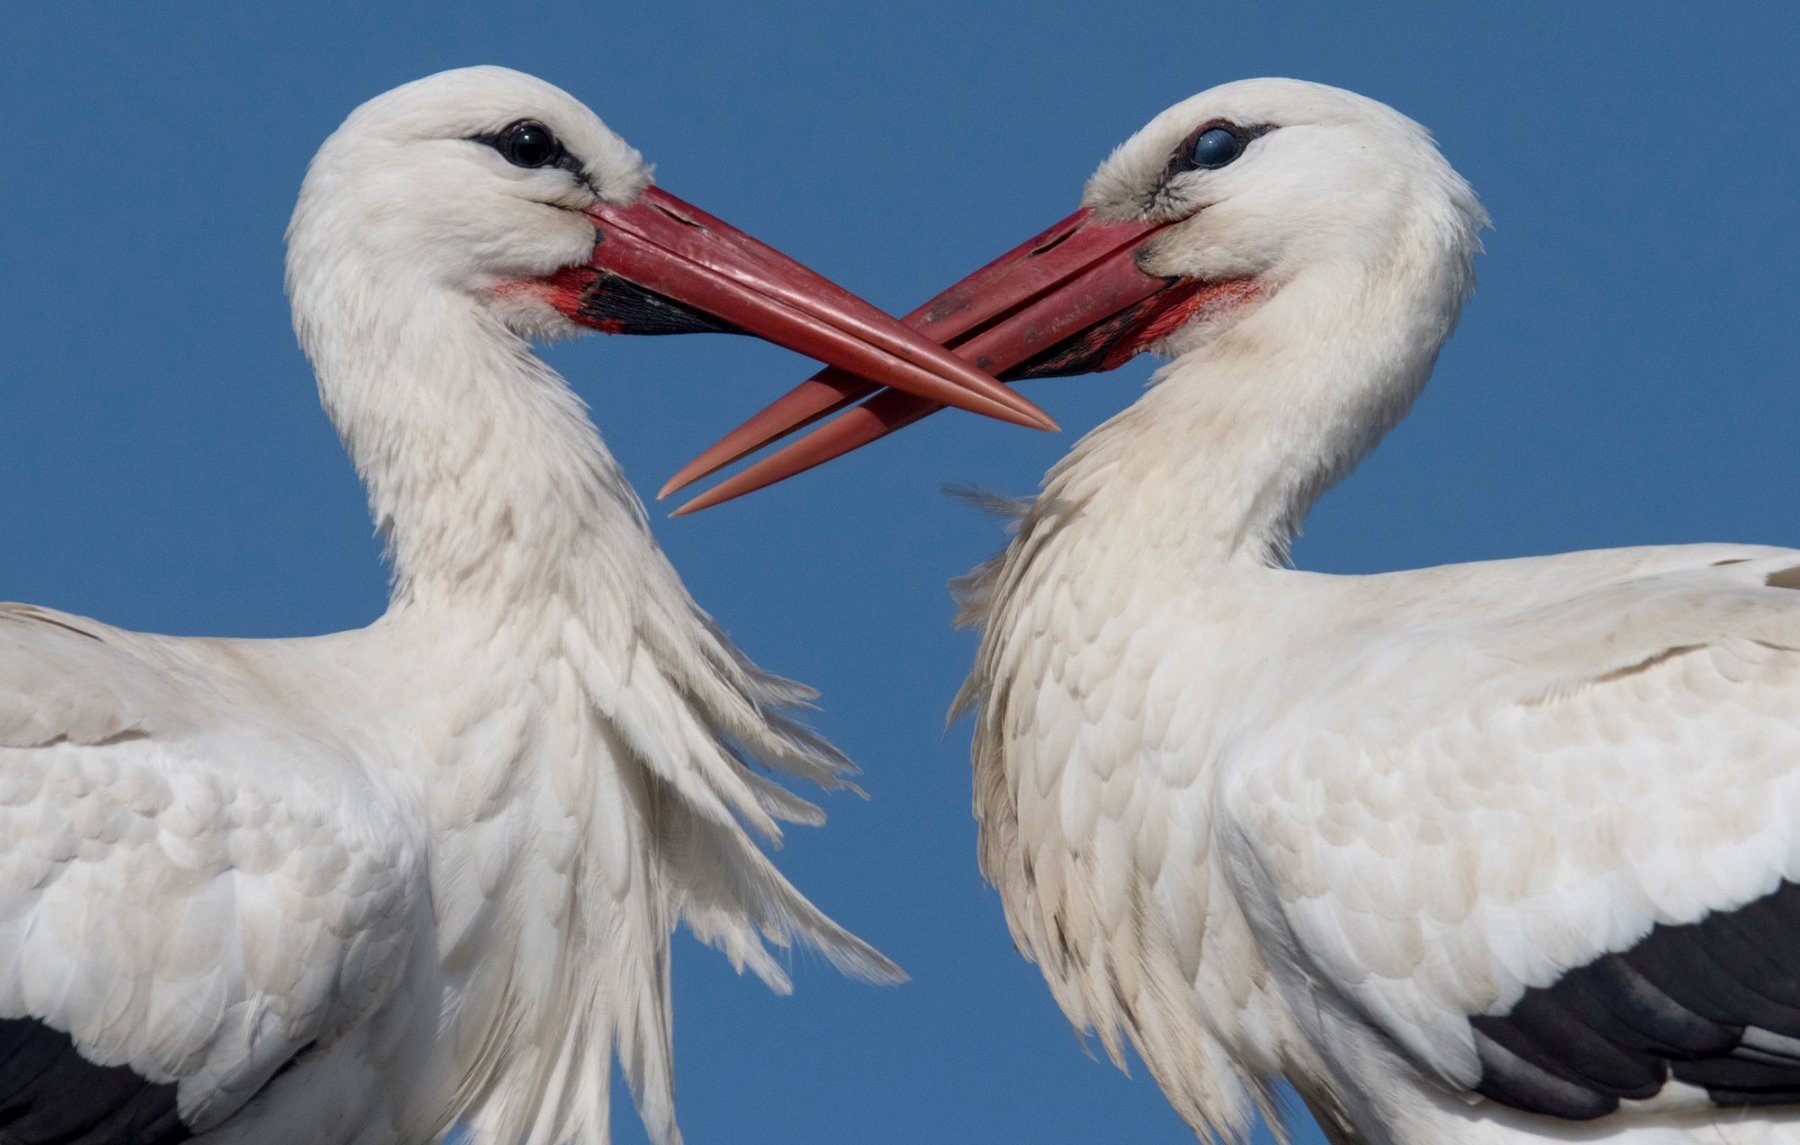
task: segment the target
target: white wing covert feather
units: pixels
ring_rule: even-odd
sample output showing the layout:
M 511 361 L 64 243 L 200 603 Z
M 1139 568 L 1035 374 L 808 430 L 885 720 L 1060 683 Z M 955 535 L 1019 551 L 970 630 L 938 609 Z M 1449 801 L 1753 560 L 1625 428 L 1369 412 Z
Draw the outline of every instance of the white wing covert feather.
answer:
M 177 1083 L 182 1122 L 199 1132 L 234 1112 L 295 1055 L 359 1022 L 386 996 L 405 961 L 408 916 L 419 890 L 418 847 L 389 803 L 327 739 L 254 721 L 220 689 L 232 684 L 216 658 L 200 673 L 189 658 L 226 643 L 141 636 L 45 609 L 0 605 L 0 838 L 0 1018 L 35 1018 L 70 1036 L 83 1057 L 101 1065 L 125 1065 L 153 1083 Z
M 1387 638 L 1343 643 L 1317 660 L 1331 667 L 1306 684 L 1305 659 L 1287 677 L 1300 701 L 1228 761 L 1224 800 L 1240 879 L 1265 948 L 1287 952 L 1290 977 L 1379 1029 L 1440 1083 L 1564 1118 L 1605 1116 L 1625 1101 L 1658 1098 L 1658 1109 L 1794 1099 L 1800 1088 L 1800 1031 L 1754 1029 L 1794 993 L 1792 977 L 1749 967 L 1757 942 L 1740 934 L 1747 904 L 1764 913 L 1789 906 L 1769 897 L 1800 880 L 1800 612 L 1795 552 L 1698 547 L 1662 550 L 1664 567 L 1559 590 L 1554 557 L 1541 564 L 1546 599 L 1486 606 L 1399 590 L 1386 599 L 1420 599 Z M 1491 585 L 1534 583 L 1489 573 Z

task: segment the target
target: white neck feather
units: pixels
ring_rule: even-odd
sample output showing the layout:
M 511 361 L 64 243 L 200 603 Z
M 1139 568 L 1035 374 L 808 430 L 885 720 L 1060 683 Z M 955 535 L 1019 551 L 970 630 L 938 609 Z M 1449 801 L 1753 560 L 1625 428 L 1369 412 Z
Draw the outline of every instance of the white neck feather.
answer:
M 1350 471 L 1406 412 L 1422 387 L 1473 283 L 1469 249 L 1401 243 L 1389 263 L 1373 266 L 1352 262 L 1314 264 L 1275 290 L 1236 320 L 1222 323 L 1159 371 L 1146 396 L 1087 436 L 1047 478 L 1046 501 L 1082 505 L 1082 530 L 1107 529 L 1118 542 L 1188 561 L 1281 563 L 1308 510 L 1323 492 Z
M 352 316 L 353 291 L 303 289 L 295 291 L 297 324 L 317 371 L 322 401 L 367 487 L 374 521 L 388 541 L 393 562 L 393 604 L 486 602 L 504 608 L 524 597 L 562 593 L 578 577 L 584 594 L 621 586 L 594 584 L 610 570 L 588 563 L 601 537 L 649 559 L 651 545 L 640 504 L 566 383 L 474 297 L 442 289 L 415 293 L 404 307 L 369 306 Z
M 898 969 L 823 915 L 781 876 L 751 835 L 780 838 L 780 822 L 818 823 L 824 816 L 751 763 L 832 787 L 846 786 L 850 763 L 788 713 L 812 693 L 755 667 L 693 602 L 651 535 L 642 507 L 569 388 L 479 297 L 414 283 L 387 283 L 372 306 L 380 280 L 355 265 L 291 261 L 289 284 L 300 338 L 315 366 L 323 402 L 368 489 L 373 516 L 390 544 L 395 584 L 382 638 L 424 648 L 413 664 L 421 749 L 401 761 L 420 781 L 434 834 L 434 900 L 441 964 L 456 968 L 458 1005 L 444 1011 L 454 1030 L 427 1032 L 453 1089 L 423 1104 L 431 1118 L 479 1106 L 478 1137 L 511 1142 L 603 1139 L 614 1045 L 654 1137 L 674 1139 L 666 941 L 678 920 L 776 987 L 786 989 L 786 969 L 765 944 L 806 941 L 847 972 L 892 981 Z M 501 1040 L 463 1037 L 505 1021 L 514 1034 Z M 483 884 L 491 872 L 506 872 L 500 892 Z M 544 904 L 565 904 L 550 926 Z

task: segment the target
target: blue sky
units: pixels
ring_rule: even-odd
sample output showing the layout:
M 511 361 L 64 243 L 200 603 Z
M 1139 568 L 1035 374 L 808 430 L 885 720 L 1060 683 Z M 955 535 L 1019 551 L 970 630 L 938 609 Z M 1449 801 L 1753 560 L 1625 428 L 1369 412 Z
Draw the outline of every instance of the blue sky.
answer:
M 281 296 L 281 234 L 307 158 L 352 106 L 390 86 L 445 67 L 492 61 L 535 72 L 573 91 L 658 164 L 661 183 L 897 312 L 1071 210 L 1083 178 L 1113 145 L 1166 105 L 1219 81 L 1275 73 L 1335 83 L 1387 101 L 1429 126 L 1495 216 L 1478 292 L 1414 416 L 1314 514 L 1295 557 L 1313 570 L 1362 571 L 1622 544 L 1718 540 L 1800 543 L 1800 274 L 1799 7 L 1778 1 L 1697 8 L 1669 3 L 1508 4 L 908 3 L 353 5 L 11 6 L 0 34 L 0 114 L 10 126 L 0 201 L 0 593 L 159 632 L 297 635 L 363 625 L 382 610 L 386 581 L 358 487 L 320 411 Z M 775 998 L 688 939 L 677 942 L 677 1057 L 682 1122 L 691 1142 L 1180 1142 L 1189 1138 L 1151 1083 L 1085 1057 L 1034 970 L 1012 952 L 996 899 L 974 870 L 965 726 L 943 726 L 974 641 L 951 630 L 945 582 L 1001 543 L 998 527 L 940 494 L 946 482 L 1024 493 L 1081 432 L 1130 401 L 1150 372 L 1144 360 L 1108 376 L 1034 383 L 1028 391 L 1067 427 L 1059 438 L 948 415 L 755 499 L 655 527 L 696 596 L 761 663 L 822 688 L 820 726 L 864 766 L 871 799 L 833 798 L 825 829 L 794 832 L 780 861 L 808 893 L 907 967 L 915 981 L 894 991 L 850 985 L 803 957 L 795 998 Z M 553 351 L 641 490 L 648 492 L 698 448 L 810 370 L 800 358 L 744 339 L 587 339 Z M 616 1139 L 643 1141 L 621 1106 Z

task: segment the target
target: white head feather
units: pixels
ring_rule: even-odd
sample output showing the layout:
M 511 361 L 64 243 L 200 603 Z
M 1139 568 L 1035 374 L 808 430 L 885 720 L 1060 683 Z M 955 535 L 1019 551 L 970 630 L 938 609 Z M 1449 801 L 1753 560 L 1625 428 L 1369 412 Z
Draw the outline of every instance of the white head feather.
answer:
M 1488 219 L 1473 191 L 1444 159 L 1423 127 L 1380 102 L 1337 88 L 1288 79 L 1253 79 L 1222 85 L 1168 108 L 1118 148 L 1089 179 L 1082 200 L 1104 218 L 1170 222 L 1143 246 L 1137 261 L 1148 273 L 1210 281 L 1245 280 L 1255 288 L 1250 304 L 1203 310 L 1151 348 L 1174 359 L 1156 374 L 1159 391 L 1117 420 L 1157 433 L 1187 433 L 1186 445 L 1164 456 L 1190 456 L 1206 470 L 1189 482 L 1210 488 L 1200 515 L 1212 518 L 1207 543 L 1264 559 L 1280 557 L 1313 499 L 1350 469 L 1407 410 L 1421 389 L 1474 284 L 1473 258 Z M 1237 159 L 1217 169 L 1180 169 L 1180 152 L 1200 130 L 1215 122 L 1236 125 L 1254 136 Z M 1075 451 L 1059 475 L 1116 436 L 1105 426 Z M 1143 454 L 1146 442 L 1138 438 L 1128 449 Z

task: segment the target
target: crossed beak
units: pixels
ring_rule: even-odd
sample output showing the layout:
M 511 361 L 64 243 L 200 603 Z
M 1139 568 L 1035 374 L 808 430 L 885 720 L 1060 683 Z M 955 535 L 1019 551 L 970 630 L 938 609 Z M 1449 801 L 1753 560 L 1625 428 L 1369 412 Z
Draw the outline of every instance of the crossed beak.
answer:
M 1142 270 L 1137 259 L 1147 241 L 1167 223 L 1102 222 L 1086 207 L 962 280 L 905 317 L 903 323 L 954 350 L 959 357 L 1006 381 L 1112 370 L 1189 319 L 1199 307 L 1222 291 L 1245 290 L 1245 283 L 1208 284 L 1197 280 L 1155 276 Z M 886 389 L 851 371 L 829 368 L 802 383 L 698 456 L 665 485 L 659 496 L 667 496 L 765 446 L 848 406 L 852 409 L 680 506 L 677 516 L 722 503 L 822 464 L 944 408 L 932 397 Z
M 931 404 L 946 404 L 1030 427 L 1055 430 L 1053 419 L 975 366 L 779 252 L 665 191 L 652 187 L 630 206 L 602 204 L 587 211 L 598 232 L 590 263 L 561 270 L 544 281 L 545 297 L 572 320 L 608 333 L 663 334 L 711 331 L 749 333 Z

